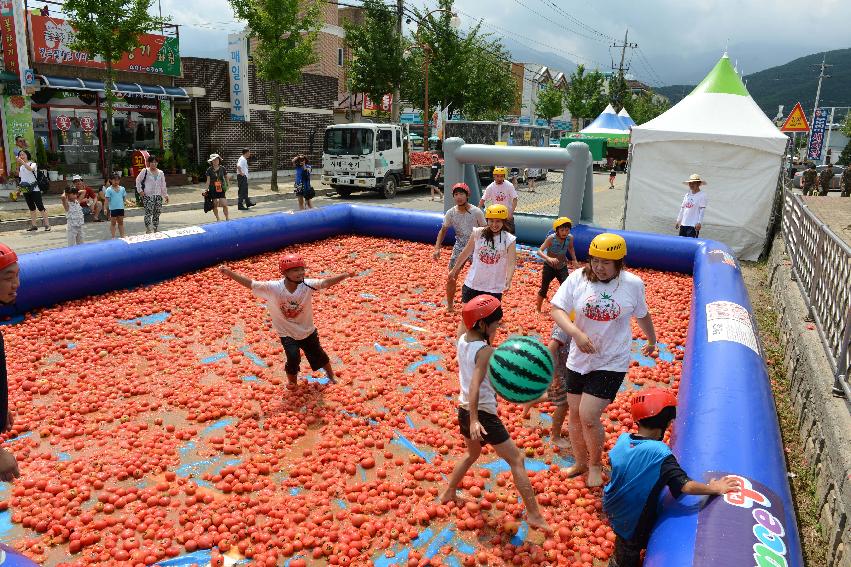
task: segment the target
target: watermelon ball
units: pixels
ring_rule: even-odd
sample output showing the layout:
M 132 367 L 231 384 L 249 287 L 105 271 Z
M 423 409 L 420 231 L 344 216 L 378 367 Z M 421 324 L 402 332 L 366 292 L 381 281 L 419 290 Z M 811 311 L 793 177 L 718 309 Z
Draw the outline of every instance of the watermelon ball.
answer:
M 537 340 L 531 337 L 520 336 L 510 338 L 496 348 L 489 362 L 489 373 L 492 386 L 500 396 L 510 402 L 523 403 L 537 399 L 546 391 L 552 380 L 554 367 L 550 351 Z

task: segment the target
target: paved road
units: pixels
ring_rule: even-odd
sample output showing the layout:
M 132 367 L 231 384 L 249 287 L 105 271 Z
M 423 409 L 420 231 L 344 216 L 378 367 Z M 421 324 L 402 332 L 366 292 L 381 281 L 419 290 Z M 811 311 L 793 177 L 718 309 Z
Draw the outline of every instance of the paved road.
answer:
M 342 202 L 357 203 L 435 211 L 442 211 L 442 202 L 430 201 L 428 189 L 403 190 L 392 200 L 385 200 L 372 193 L 355 194 L 345 199 L 335 195 L 317 196 L 314 200 L 314 205 L 320 207 Z M 66 227 L 60 224 L 47 233 L 42 228 L 37 232 L 27 232 L 20 230 L 0 232 L 0 240 L 22 254 L 66 246 Z M 595 222 L 602 226 L 619 227 L 623 206 L 623 182 L 626 176 L 620 175 L 615 190 L 608 190 L 608 176 L 597 174 L 595 178 Z M 530 193 L 523 187 L 520 192 L 519 211 L 552 215 L 557 213 L 559 192 L 561 185 L 561 174 L 553 172 L 546 183 L 539 183 L 536 193 Z M 159 230 L 165 230 L 209 223 L 214 219 L 212 213 L 205 214 L 199 204 L 197 208 L 162 213 Z M 235 206 L 229 208 L 233 219 L 284 211 L 296 211 L 298 202 L 288 194 L 261 202 L 248 211 L 238 211 Z M 110 238 L 109 223 L 104 222 L 85 224 L 85 242 L 93 242 Z M 125 224 L 128 235 L 144 234 L 144 224 L 142 216 L 126 217 Z M 78 252 L 85 253 L 85 247 Z

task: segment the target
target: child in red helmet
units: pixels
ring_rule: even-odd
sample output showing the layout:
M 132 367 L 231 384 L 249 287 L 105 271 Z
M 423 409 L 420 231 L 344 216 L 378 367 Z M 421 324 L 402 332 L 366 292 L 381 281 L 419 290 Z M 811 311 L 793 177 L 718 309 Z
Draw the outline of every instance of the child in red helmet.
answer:
M 463 306 L 462 318 L 466 331 L 459 334 L 457 345 L 457 353 L 460 388 L 458 416 L 459 428 L 468 448 L 467 456 L 456 465 L 449 479 L 449 485 L 439 499 L 443 503 L 459 500 L 455 491 L 468 470 L 479 458 L 483 444 L 490 444 L 496 453 L 509 464 L 515 484 L 527 510 L 527 521 L 530 526 L 547 532 L 552 531 L 542 515 L 526 471 L 523 455 L 511 439 L 507 430 L 497 415 L 497 402 L 495 392 L 487 376 L 489 360 L 494 350 L 490 343 L 501 322 L 502 312 L 500 301 L 495 297 L 486 294 L 474 297 Z
M 302 350 L 307 358 L 313 371 L 324 369 L 330 382 L 336 383 L 333 370 L 328 356 L 321 346 L 316 328 L 313 321 L 312 296 L 314 291 L 330 287 L 349 277 L 354 277 L 354 273 L 347 273 L 323 279 L 305 279 L 305 262 L 302 257 L 294 254 L 286 254 L 280 258 L 280 269 L 285 279 L 266 281 L 256 281 L 222 266 L 220 270 L 223 274 L 250 289 L 258 297 L 267 301 L 267 306 L 274 328 L 279 335 L 286 354 L 285 370 L 288 380 L 288 387 L 292 388 L 296 386 Z
M 622 433 L 609 454 L 612 472 L 611 479 L 604 489 L 603 506 L 616 535 L 615 550 L 608 567 L 639 567 L 641 552 L 645 549 L 655 522 L 658 499 L 662 488 L 667 485 L 675 499 L 682 494 L 699 495 L 722 495 L 737 489 L 737 482 L 731 478 L 713 479 L 707 485 L 690 479 L 662 439 L 670 423 L 676 416 L 677 398 L 668 390 L 652 388 L 637 393 L 632 400 L 631 416 L 638 425 L 638 433 Z
M 0 304 L 9 304 L 15 301 L 20 281 L 19 276 L 18 258 L 13 250 L 4 244 L 0 244 Z M 4 338 L 0 332 L 0 432 L 8 431 L 13 426 L 13 419 L 8 402 L 8 387 Z M 17 462 L 13 454 L 0 447 L 0 481 L 9 482 L 20 476 Z

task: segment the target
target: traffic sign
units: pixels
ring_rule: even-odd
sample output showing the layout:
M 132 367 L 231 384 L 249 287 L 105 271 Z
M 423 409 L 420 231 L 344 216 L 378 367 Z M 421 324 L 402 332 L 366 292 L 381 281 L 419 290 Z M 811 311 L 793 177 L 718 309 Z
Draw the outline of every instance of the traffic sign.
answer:
M 784 122 L 780 129 L 782 132 L 807 132 L 810 128 L 800 102 L 798 102 Z

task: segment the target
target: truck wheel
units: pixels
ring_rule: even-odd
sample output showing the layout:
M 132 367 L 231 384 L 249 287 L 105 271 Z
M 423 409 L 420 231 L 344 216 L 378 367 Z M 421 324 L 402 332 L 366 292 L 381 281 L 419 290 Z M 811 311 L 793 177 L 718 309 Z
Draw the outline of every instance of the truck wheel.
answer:
M 383 187 L 380 191 L 382 197 L 386 199 L 391 199 L 396 196 L 397 188 L 397 182 L 395 176 L 389 175 L 384 179 Z
M 339 195 L 344 198 L 348 198 L 352 193 L 352 190 L 348 188 L 337 188 L 336 190 Z

